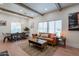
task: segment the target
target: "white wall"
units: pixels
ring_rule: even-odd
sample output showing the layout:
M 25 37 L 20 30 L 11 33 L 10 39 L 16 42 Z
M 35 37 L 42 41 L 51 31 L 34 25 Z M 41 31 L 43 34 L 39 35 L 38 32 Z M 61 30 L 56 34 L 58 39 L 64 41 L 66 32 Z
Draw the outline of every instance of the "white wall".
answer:
M 32 19 L 29 21 L 29 27 L 31 25 L 31 23 L 34 23 L 34 28 L 33 29 L 31 29 L 31 33 L 37 33 L 38 32 L 37 29 L 38 29 L 38 26 L 37 25 L 38 25 L 38 22 L 40 22 L 40 21 L 48 21 L 48 20 L 62 20 L 63 23 L 62 23 L 62 31 L 67 32 L 65 34 L 67 39 L 67 45 L 74 47 L 79 48 L 79 31 L 68 31 L 68 15 L 69 15 L 69 13 L 73 13 L 73 12 L 79 12 L 79 5 L 75 5 L 75 6 L 69 7 L 62 10 L 62 11 L 56 11 L 56 12 L 52 12 L 52 13 L 47 14 L 41 17 L 41 16 L 37 17 L 36 18 Z M 30 22 L 32 22 L 30 23 Z
M 6 26 L 0 26 L 0 39 L 2 39 L 2 32 L 5 33 L 11 33 L 11 23 L 14 22 L 20 22 L 22 27 L 21 30 L 24 31 L 24 29 L 27 25 L 28 27 L 28 20 L 29 19 L 18 16 L 14 15 L 4 12 L 0 11 L 0 20 L 6 21 Z

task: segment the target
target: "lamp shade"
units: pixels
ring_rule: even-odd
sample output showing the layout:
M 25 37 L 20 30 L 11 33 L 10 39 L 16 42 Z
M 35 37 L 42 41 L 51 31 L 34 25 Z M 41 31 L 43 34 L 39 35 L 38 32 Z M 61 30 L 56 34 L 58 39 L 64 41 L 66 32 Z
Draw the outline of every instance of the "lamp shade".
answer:
M 66 32 L 62 32 L 61 35 L 61 36 L 65 37 Z

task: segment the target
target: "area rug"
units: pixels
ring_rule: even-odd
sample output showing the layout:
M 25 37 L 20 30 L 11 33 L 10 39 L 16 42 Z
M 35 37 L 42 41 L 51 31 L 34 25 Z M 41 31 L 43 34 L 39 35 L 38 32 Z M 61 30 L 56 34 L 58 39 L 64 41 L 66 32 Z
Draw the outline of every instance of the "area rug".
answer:
M 57 47 L 50 46 L 48 45 L 46 49 L 43 51 L 42 52 L 38 49 L 32 46 L 29 46 L 28 42 L 25 43 L 20 46 L 24 52 L 25 52 L 31 56 L 52 56 L 55 52 L 57 49 Z

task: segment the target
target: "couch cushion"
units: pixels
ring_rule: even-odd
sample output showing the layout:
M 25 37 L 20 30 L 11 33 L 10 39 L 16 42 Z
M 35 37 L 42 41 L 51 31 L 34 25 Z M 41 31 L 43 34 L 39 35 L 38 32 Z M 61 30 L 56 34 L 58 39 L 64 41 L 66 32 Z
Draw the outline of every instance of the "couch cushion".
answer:
M 49 34 L 49 38 L 53 38 L 53 40 L 56 36 L 56 34 Z
M 48 33 L 41 33 L 40 36 L 42 37 L 46 37 L 47 38 L 48 37 Z

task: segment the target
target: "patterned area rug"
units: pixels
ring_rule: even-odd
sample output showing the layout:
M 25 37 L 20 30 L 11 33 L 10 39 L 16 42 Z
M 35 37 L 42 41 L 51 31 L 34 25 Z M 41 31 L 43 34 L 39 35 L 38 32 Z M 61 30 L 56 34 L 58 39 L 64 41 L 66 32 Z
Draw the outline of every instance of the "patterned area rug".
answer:
M 43 51 L 42 52 L 38 49 L 32 46 L 29 46 L 28 42 L 25 43 L 20 46 L 22 49 L 24 51 L 31 56 L 52 56 L 57 49 L 57 47 L 50 46 L 48 45 L 46 49 Z

